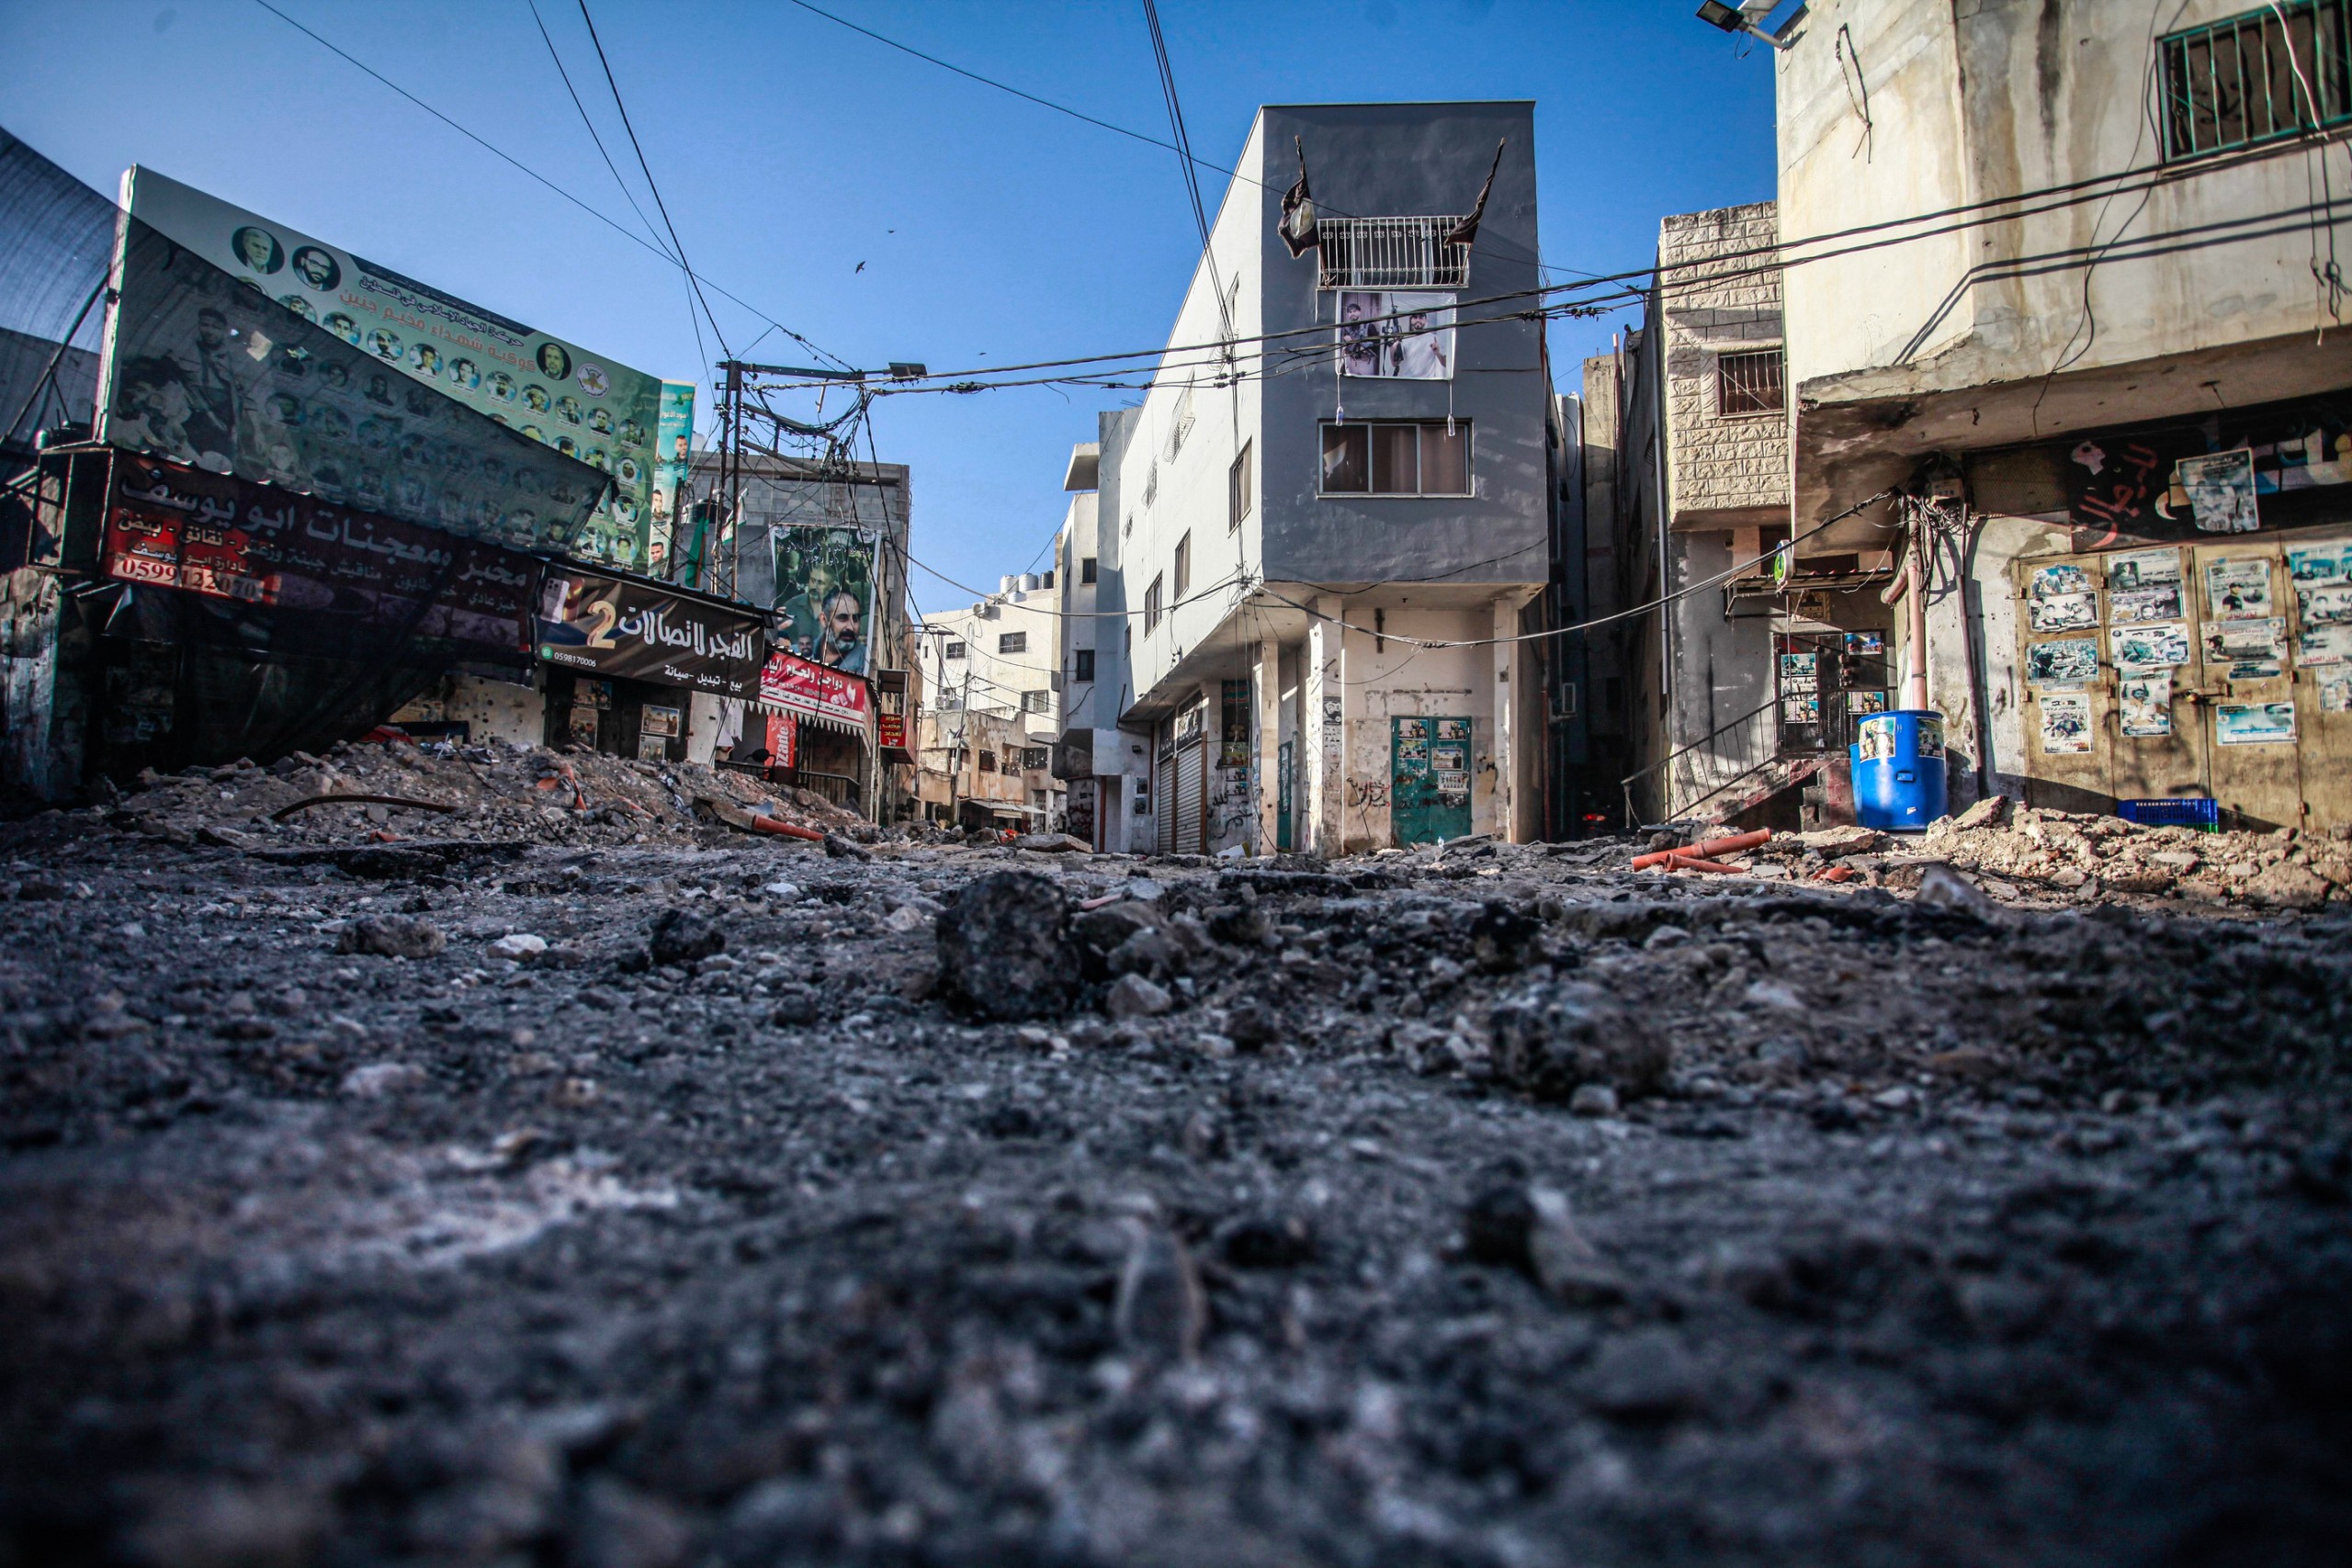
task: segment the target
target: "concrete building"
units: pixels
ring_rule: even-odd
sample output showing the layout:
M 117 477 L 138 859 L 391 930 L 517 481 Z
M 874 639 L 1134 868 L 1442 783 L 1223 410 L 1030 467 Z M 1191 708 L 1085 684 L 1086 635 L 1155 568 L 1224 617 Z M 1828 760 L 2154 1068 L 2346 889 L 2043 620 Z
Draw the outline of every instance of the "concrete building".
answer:
M 1637 621 L 1621 645 L 1633 750 L 1627 807 L 1641 820 L 1770 818 L 1796 826 L 1799 803 L 1778 798 L 1842 757 L 1854 716 L 1886 706 L 1883 658 L 1860 654 L 1885 627 L 1889 613 L 1871 590 L 1888 577 L 1887 552 L 1773 558 L 1792 537 L 1790 451 L 1781 272 L 1769 263 L 1779 235 L 1773 202 L 1665 218 L 1645 321 L 1621 354 L 1587 362 L 1587 401 L 1619 412 L 1616 430 L 1600 434 L 1623 464 L 1607 478 L 1628 604 L 1681 595 Z
M 1074 446 L 1063 485 L 1072 499 L 1056 547 L 1064 647 L 1061 682 L 1063 724 L 1053 769 L 1067 789 L 1067 830 L 1110 852 L 1149 852 L 1157 844 L 1150 786 L 1150 734 L 1147 728 L 1121 728 L 1119 719 L 1134 698 L 1130 660 L 1134 625 L 1121 566 L 1119 531 L 1101 528 L 1104 500 L 1101 441 Z M 1100 416 L 1102 436 L 1115 447 L 1139 411 L 1118 411 Z M 1110 492 L 1111 513 L 1116 515 L 1116 488 Z
M 1133 641 L 1124 673 L 1135 691 L 1114 727 L 1149 735 L 1154 845 L 1182 852 L 1351 852 L 1480 832 L 1527 840 L 1542 829 L 1543 685 L 1520 637 L 1536 630 L 1550 548 L 1549 387 L 1541 324 L 1476 302 L 1539 285 L 1532 107 L 1524 102 L 1266 107 L 1259 112 L 1143 404 L 1100 432 L 1097 565 L 1114 559 Z M 1304 162 L 1317 217 L 1306 254 L 1293 256 L 1281 233 L 1283 197 Z M 1450 242 L 1493 165 L 1496 173 L 1474 244 Z
M 963 610 L 928 615 L 916 642 L 922 685 L 929 696 L 927 739 L 918 787 L 928 817 L 936 821 L 962 820 L 961 802 L 986 801 L 987 810 L 1035 832 L 1057 829 L 1062 821 L 1061 784 L 1054 775 L 1052 751 L 1058 738 L 1062 628 L 1056 571 L 1003 577 L 998 592 Z
M 2343 0 L 2181 0 L 2159 8 L 2120 0 L 1996 0 L 1960 8 L 1938 0 L 1817 0 L 1784 29 L 1777 60 L 1780 206 L 1799 532 L 1891 486 L 1919 499 L 1870 509 L 1797 545 L 1798 559 L 1874 554 L 1904 522 L 1925 582 L 1924 675 L 1951 747 L 1955 806 L 1981 788 L 2079 810 L 2150 797 L 2200 797 L 2247 822 L 2304 827 L 2352 821 L 2352 367 L 2337 259 L 2352 240 L 2342 129 L 2352 120 L 2352 19 Z

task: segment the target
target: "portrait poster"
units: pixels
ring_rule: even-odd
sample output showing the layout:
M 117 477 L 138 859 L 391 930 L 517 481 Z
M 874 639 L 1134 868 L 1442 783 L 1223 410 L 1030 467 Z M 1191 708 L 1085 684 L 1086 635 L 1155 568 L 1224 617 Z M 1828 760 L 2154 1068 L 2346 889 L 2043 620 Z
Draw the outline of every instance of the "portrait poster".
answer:
M 1848 712 L 1851 715 L 1880 714 L 1887 711 L 1887 694 L 1883 691 L 1849 691 L 1848 695 Z
M 2335 624 L 2303 628 L 2298 635 L 2295 656 L 2298 665 L 2309 668 L 2337 666 L 2352 663 L 2352 624 Z
M 1785 694 L 1781 699 L 1781 722 L 1791 725 L 1812 725 L 1819 722 L 1819 699 L 1817 692 Z
M 1442 717 L 1435 721 L 1436 739 L 1441 741 L 1454 741 L 1468 742 L 1471 738 L 1471 719 L 1457 717 Z
M 2056 632 L 2089 628 L 2098 625 L 2098 595 L 2090 592 L 2033 598 L 2029 604 L 2030 627 L 2036 632 Z
M 650 575 L 662 575 L 665 564 L 674 553 L 680 502 L 691 479 L 691 443 L 693 431 L 694 389 L 691 384 L 663 381 L 653 461 L 653 484 L 650 504 L 650 524 L 648 532 L 647 559 Z
M 1781 684 L 1783 692 L 1792 694 L 1816 691 L 1818 686 L 1817 656 L 1810 652 L 1798 653 L 1784 653 L 1780 656 Z
M 2123 552 L 2106 558 L 2106 583 L 2110 593 L 2153 589 L 2169 584 L 2177 589 L 2182 581 L 2179 551 L 2166 548 Z
M 274 611 L 272 645 L 286 651 L 350 654 L 374 634 L 402 632 L 414 650 L 527 668 L 530 601 L 540 563 L 527 555 L 223 475 L 123 452 L 115 456 L 104 524 L 103 570 L 117 581 L 154 585 Z
M 2305 627 L 2352 623 L 2352 583 L 2310 584 L 2297 583 L 2296 590 L 2299 624 Z
M 594 505 L 572 552 L 639 570 L 647 565 L 654 483 L 654 439 L 665 401 L 662 380 L 451 295 L 364 257 L 136 166 L 124 175 L 123 204 L 134 217 L 258 297 L 336 336 L 393 376 L 397 390 L 421 386 L 614 479 L 614 488 Z M 691 426 L 692 387 L 680 387 Z
M 2268 678 L 2280 674 L 2288 653 L 2284 618 L 2272 617 L 2205 623 L 2202 628 L 2205 665 L 2223 667 L 2221 673 L 2232 680 Z
M 2179 619 L 2185 615 L 2181 584 L 2177 581 L 2127 590 L 2116 589 L 2109 592 L 2109 622 L 2116 626 Z
M 535 628 L 541 660 L 605 679 L 627 678 L 740 698 L 757 694 L 763 643 L 759 618 L 667 592 L 659 587 L 582 571 L 549 569 L 543 577 Z
M 1855 631 L 1844 633 L 1844 649 L 1847 654 L 1856 656 L 1877 656 L 1883 652 L 1883 635 L 1877 631 Z
M 2327 674 L 2318 682 L 2320 708 L 2323 713 L 2352 713 L 2352 671 Z
M 2198 529 L 2207 533 L 2245 533 L 2256 531 L 2260 525 L 2256 504 L 2254 460 L 2251 448 L 2242 447 L 2232 450 L 2180 458 L 2176 469 L 2176 479 L 2186 491 Z
M 775 590 L 774 607 L 781 620 L 781 647 L 797 658 L 852 675 L 867 673 L 876 596 L 877 532 L 873 530 L 777 524 L 770 529 Z
M 681 711 L 678 707 L 647 704 L 640 710 L 640 733 L 645 736 L 674 739 L 681 731 Z
M 2090 593 L 2094 586 L 2081 566 L 2070 561 L 2035 569 L 2030 581 L 2030 598 L 2036 602 Z
M 1342 375 L 1358 378 L 1438 380 L 1453 379 L 1454 372 L 1454 296 L 1452 292 L 1344 290 L 1339 293 L 1338 350 Z
M 2143 670 L 2125 676 L 2119 685 L 2121 733 L 2128 738 L 2160 738 L 2172 734 L 2171 705 L 2171 669 Z
M 2299 587 L 2335 584 L 2352 581 L 2352 541 L 2333 541 L 2314 546 L 2291 547 L 2285 552 L 2289 581 Z
M 2098 679 L 2099 664 L 2098 641 L 2093 638 L 2078 638 L 2031 644 L 2026 649 L 2026 676 L 2029 685 L 2059 688 L 2082 687 Z
M 2091 703 L 2086 693 L 2052 693 L 2042 695 L 2039 700 L 2041 743 L 2044 754 L 2087 753 L 2091 749 Z
M 654 762 L 669 761 L 669 739 L 650 730 L 640 730 L 638 751 L 639 760 Z
M 2176 666 L 2193 662 L 2193 648 L 2186 623 L 2159 623 L 2109 627 L 2111 660 L 2119 670 L 2143 670 Z
M 2261 617 L 2272 615 L 2269 560 L 2262 558 L 2224 558 L 2206 562 L 2207 616 L 2211 619 Z
M 2296 739 L 2295 709 L 2291 701 L 2256 704 L 2221 703 L 2215 706 L 2216 742 L 2223 746 L 2292 744 Z
M 481 413 L 430 393 L 132 217 L 123 220 L 97 393 L 97 437 L 107 444 L 427 528 L 524 550 L 572 548 L 609 481 L 579 461 L 547 450 Z

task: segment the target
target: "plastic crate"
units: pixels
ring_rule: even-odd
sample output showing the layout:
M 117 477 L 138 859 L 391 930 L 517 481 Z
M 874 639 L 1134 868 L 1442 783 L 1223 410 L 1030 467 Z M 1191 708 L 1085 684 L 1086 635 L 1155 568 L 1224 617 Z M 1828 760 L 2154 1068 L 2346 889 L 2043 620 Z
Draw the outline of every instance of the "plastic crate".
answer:
M 2188 796 L 2127 800 L 2120 801 L 2117 813 L 2124 819 L 2146 827 L 2182 827 L 2211 832 L 2220 831 L 2220 814 L 2218 803 L 2211 798 Z

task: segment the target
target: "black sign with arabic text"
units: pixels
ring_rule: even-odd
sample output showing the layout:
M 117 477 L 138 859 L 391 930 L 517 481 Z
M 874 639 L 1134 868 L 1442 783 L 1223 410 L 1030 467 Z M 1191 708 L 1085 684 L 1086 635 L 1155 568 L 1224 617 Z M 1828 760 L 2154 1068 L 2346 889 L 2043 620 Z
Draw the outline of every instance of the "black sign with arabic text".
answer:
M 757 615 L 728 610 L 670 592 L 661 587 L 568 568 L 549 567 L 544 578 L 537 620 L 537 654 L 545 662 L 603 679 L 630 679 L 737 698 L 756 698 L 765 653 L 763 623 Z

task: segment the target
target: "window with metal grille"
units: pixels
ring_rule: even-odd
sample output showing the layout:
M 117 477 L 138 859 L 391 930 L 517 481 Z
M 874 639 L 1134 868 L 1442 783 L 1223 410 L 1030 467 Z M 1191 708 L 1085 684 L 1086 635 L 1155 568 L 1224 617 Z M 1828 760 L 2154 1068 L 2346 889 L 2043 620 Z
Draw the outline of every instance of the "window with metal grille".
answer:
M 1021 753 L 1021 765 L 1023 770 L 1037 771 L 1045 770 L 1050 766 L 1049 747 L 1023 747 Z
M 1091 682 L 1095 677 L 1095 650 L 1088 649 L 1074 649 L 1072 679 L 1078 682 Z
M 1780 348 L 1719 355 L 1717 362 L 1718 413 L 1724 416 L 1778 412 L 1784 408 L 1783 353 Z
M 1175 598 L 1180 602 L 1186 596 L 1190 582 L 1190 536 L 1188 532 L 1176 542 L 1173 557 L 1173 591 Z
M 1405 496 L 1455 496 L 1470 494 L 1468 454 L 1472 428 L 1467 421 L 1422 423 L 1326 423 L 1323 427 L 1322 493 Z
M 1162 615 L 1162 578 L 1156 576 L 1146 592 L 1144 609 L 1145 629 L 1148 636 L 1155 629 Z
M 1252 444 L 1246 442 L 1229 469 L 1228 489 L 1228 529 L 1238 528 L 1250 510 L 1254 487 L 1251 470 Z
M 1026 632 L 1008 632 L 1000 634 L 998 640 L 998 654 L 1009 654 L 1026 652 Z
M 950 640 L 944 644 L 944 657 L 947 660 L 961 660 L 966 658 L 967 653 L 967 643 L 959 640 Z
M 2166 158 L 2194 157 L 2352 121 L 2352 0 L 2282 0 L 2279 4 L 2172 34 L 2159 40 L 2156 68 L 2164 108 Z
M 1321 288 L 1460 288 L 1466 285 L 1470 246 L 1446 243 L 1444 236 L 1462 222 L 1460 216 L 1325 218 L 1317 223 Z
M 1022 712 L 1033 714 L 1044 714 L 1051 711 L 1051 694 L 1049 690 L 1024 690 L 1020 696 Z

